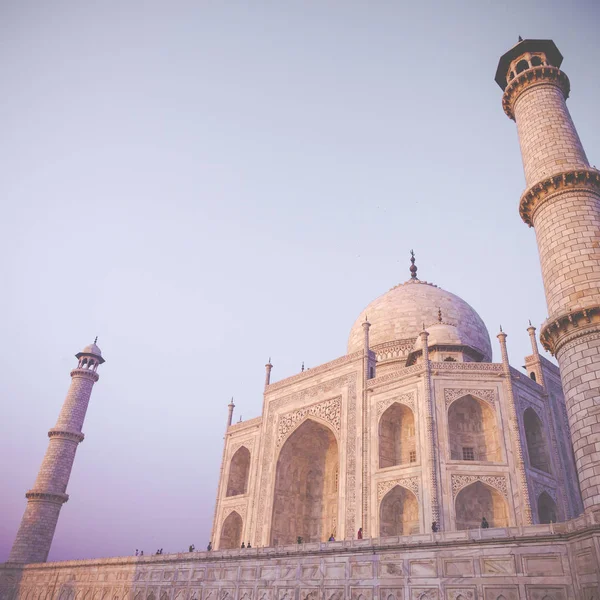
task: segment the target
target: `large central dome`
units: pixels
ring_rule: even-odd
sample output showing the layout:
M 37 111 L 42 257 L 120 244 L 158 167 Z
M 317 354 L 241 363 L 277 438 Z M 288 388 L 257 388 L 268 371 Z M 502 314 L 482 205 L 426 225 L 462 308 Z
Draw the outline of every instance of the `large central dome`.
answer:
M 384 343 L 400 340 L 416 340 L 421 330 L 438 322 L 438 310 L 441 310 L 444 320 L 455 325 L 463 344 L 477 350 L 483 357 L 483 361 L 490 362 L 492 355 L 489 333 L 481 318 L 473 308 L 459 297 L 432 284 L 414 278 L 405 283 L 398 285 L 369 304 L 363 311 L 352 327 L 348 343 L 348 354 L 353 353 L 363 349 L 363 330 L 362 325 L 366 316 L 371 324 L 369 341 L 372 349 Z

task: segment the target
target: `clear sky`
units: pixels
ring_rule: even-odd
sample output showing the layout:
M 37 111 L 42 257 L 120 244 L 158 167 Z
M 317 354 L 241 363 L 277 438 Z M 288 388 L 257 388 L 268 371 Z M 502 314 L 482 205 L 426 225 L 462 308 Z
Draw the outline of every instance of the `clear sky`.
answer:
M 0 6 L 0 164 L 0 282 L 0 408 L 0 561 L 6 559 L 25 506 L 24 492 L 32 486 L 68 386 L 75 353 L 97 336 L 107 362 L 100 367 L 68 491 L 72 499 L 63 507 L 49 559 L 79 558 L 186 549 L 191 543 L 204 548 L 209 538 L 229 398 L 235 396 L 236 420 L 260 414 L 265 363 L 271 355 L 275 380 L 344 355 L 349 329 L 366 304 L 409 276 L 408 251 L 415 248 L 420 277 L 459 295 L 477 310 L 490 329 L 496 360 L 499 356 L 496 335 L 500 322 L 507 333 L 512 365 L 519 368 L 530 349 L 526 321 L 538 324 L 547 316 L 534 233 L 521 222 L 517 208 L 524 181 L 515 125 L 501 111 L 501 91 L 493 80 L 498 58 L 522 37 L 554 39 L 565 58 L 563 67 L 573 83 L 569 106 L 592 165 L 600 162 L 599 3 L 589 0 L 430 2 L 245 2 L 173 1 L 39 2 L 5 0 Z

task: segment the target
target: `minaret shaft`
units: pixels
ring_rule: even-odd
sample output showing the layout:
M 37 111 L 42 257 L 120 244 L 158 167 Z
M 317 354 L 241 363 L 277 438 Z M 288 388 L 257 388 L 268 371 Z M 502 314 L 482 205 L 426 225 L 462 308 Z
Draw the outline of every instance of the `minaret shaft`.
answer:
M 50 440 L 33 488 L 25 495 L 28 501 L 8 562 L 23 563 L 46 562 L 48 556 L 62 505 L 68 498 L 66 492 L 78 444 L 84 439 L 82 428 L 93 386 L 100 376 L 94 370 L 102 359 L 84 351 L 78 355 L 80 362 L 79 366 L 71 372 L 72 381 L 55 427 L 48 432 Z
M 578 474 L 585 510 L 600 507 L 600 448 L 596 441 L 600 438 L 600 270 L 600 172 L 590 166 L 566 104 L 571 85 L 567 77 L 559 68 L 563 57 L 551 40 L 523 40 L 500 59 L 496 80 L 504 90 L 503 105 L 506 114 L 516 121 L 524 166 L 527 188 L 520 201 L 520 214 L 524 221 L 535 228 L 549 317 L 542 327 L 540 337 L 542 344 L 556 356 L 559 363 Z

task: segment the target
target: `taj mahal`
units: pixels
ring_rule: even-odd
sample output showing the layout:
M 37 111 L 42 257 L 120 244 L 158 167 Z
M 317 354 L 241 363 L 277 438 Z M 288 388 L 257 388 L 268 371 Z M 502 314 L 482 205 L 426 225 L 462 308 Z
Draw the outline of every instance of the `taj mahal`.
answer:
M 421 279 L 413 252 L 404 282 L 390 281 L 391 289 L 362 309 L 350 329 L 346 355 L 279 381 L 271 381 L 271 360 L 266 365 L 263 407 L 260 417 L 233 423 L 233 400 L 229 407 L 212 530 L 211 551 L 46 563 L 67 488 L 90 397 L 104 359 L 95 341 L 78 353 L 72 381 L 34 485 L 27 493 L 27 505 L 8 562 L 0 566 L 0 600 L 600 600 L 600 171 L 590 165 L 566 105 L 571 83 L 561 68 L 562 55 L 552 40 L 521 39 L 499 59 L 495 80 L 502 91 L 502 109 L 516 125 L 527 184 L 519 203 L 520 218 L 535 231 L 549 316 L 538 332 L 530 322 L 531 353 L 524 358 L 526 374 L 511 365 L 504 331 L 490 332 L 474 308 L 453 293 Z M 556 357 L 558 366 L 541 355 L 539 345 Z M 497 344 L 502 361 L 492 361 L 492 344 Z

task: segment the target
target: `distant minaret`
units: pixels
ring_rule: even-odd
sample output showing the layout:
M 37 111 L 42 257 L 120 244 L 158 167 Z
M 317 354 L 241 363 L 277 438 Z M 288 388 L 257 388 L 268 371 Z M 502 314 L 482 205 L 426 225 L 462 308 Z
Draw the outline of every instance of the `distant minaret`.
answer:
M 585 511 L 600 508 L 600 397 L 600 212 L 600 172 L 590 166 L 566 104 L 570 89 L 569 79 L 559 68 L 562 62 L 562 55 L 552 40 L 522 40 L 500 58 L 495 80 L 504 92 L 502 102 L 505 113 L 516 122 L 523 162 L 527 187 L 520 200 L 520 214 L 525 223 L 535 228 L 549 317 L 541 327 L 540 339 L 544 347 L 556 356 L 560 367 L 578 474 Z
M 72 381 L 55 427 L 48 432 L 49 444 L 33 488 L 26 493 L 27 506 L 8 560 L 17 563 L 28 563 L 45 562 L 48 556 L 62 504 L 68 500 L 66 490 L 78 445 L 84 438 L 82 428 L 93 385 L 100 378 L 96 371 L 99 365 L 105 362 L 95 341 L 76 355 L 79 361 L 77 367 L 71 371 Z

